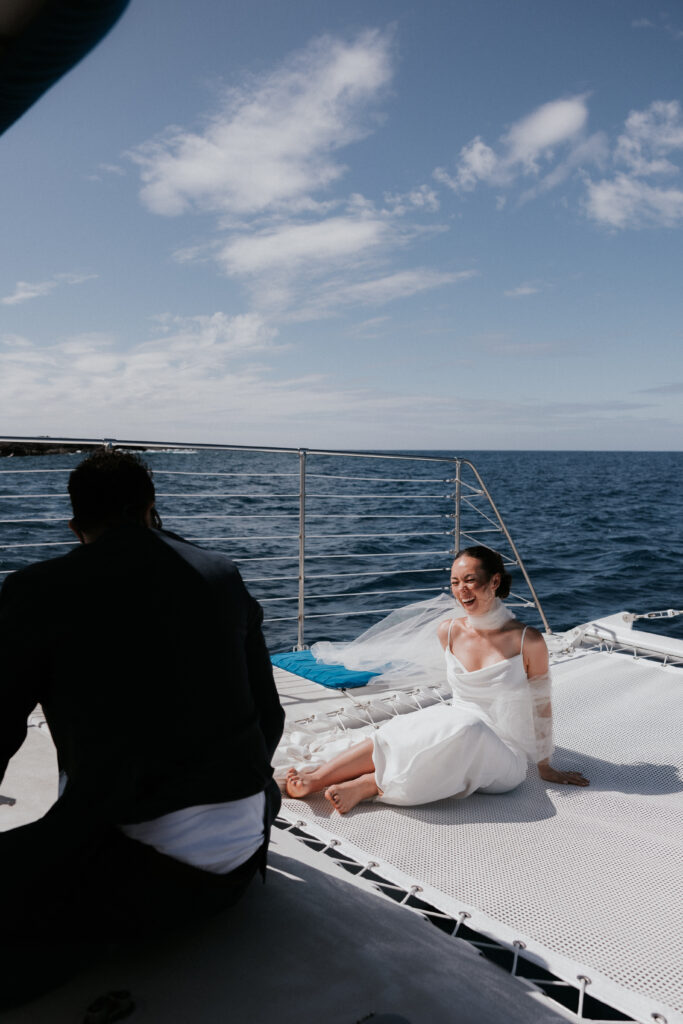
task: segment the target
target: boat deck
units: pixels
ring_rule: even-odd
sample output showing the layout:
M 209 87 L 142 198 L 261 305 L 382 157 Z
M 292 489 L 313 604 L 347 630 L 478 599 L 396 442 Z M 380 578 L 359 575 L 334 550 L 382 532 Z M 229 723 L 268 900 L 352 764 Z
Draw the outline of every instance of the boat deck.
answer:
M 278 828 L 274 832 L 266 887 L 255 882 L 234 910 L 181 936 L 167 939 L 150 948 L 131 948 L 34 1002 L 3 1014 L 3 1024 L 76 1024 L 86 1018 L 86 1010 L 102 993 L 129 991 L 136 1007 L 129 1019 L 137 1024 L 271 1024 L 314 1024 L 350 1024 L 373 1019 L 414 1024 L 451 1024 L 456 1006 L 458 1021 L 497 1024 L 504 1017 L 506 1024 L 559 1024 L 568 1017 L 534 989 L 481 958 L 467 942 L 454 940 L 389 899 L 371 881 L 344 870 L 342 865 Z M 35 819 L 47 810 L 56 795 L 56 761 L 51 740 L 36 714 L 24 745 L 14 759 L 0 789 L 0 832 Z M 300 703 L 295 679 L 284 694 L 285 703 Z
M 614 652 L 579 650 L 556 659 L 554 696 L 557 750 L 553 760 L 558 767 L 578 768 L 592 781 L 587 790 L 543 784 L 532 768 L 525 783 L 514 793 L 497 796 L 475 794 L 465 801 L 451 799 L 411 809 L 364 803 L 345 816 L 337 815 L 321 795 L 306 801 L 284 800 L 283 817 L 362 865 L 373 862 L 373 871 L 452 918 L 508 946 L 581 990 L 636 1020 L 683 1022 L 683 935 L 680 928 L 680 908 L 683 902 L 683 761 L 678 724 L 683 720 L 683 673 L 680 668 Z M 279 676 L 289 722 L 295 723 L 297 752 L 308 738 L 312 762 L 336 732 L 342 745 L 372 732 L 373 726 L 361 724 L 396 710 L 377 682 L 361 690 L 325 692 L 321 686 Z
M 321 796 L 304 802 L 285 799 L 279 828 L 275 830 L 268 886 L 254 885 L 239 908 L 223 918 L 151 950 L 131 950 L 27 1007 L 4 1015 L 9 1024 L 71 1024 L 100 993 L 120 989 L 130 990 L 137 1005 L 133 1020 L 157 1024 L 233 1020 L 354 1024 L 371 1014 L 398 1013 L 409 1023 L 452 1021 L 454 1005 L 461 1021 L 549 1022 L 575 1016 L 548 1000 L 529 982 L 510 977 L 450 932 L 507 950 L 517 974 L 555 978 L 575 988 L 579 1015 L 601 1020 L 599 1001 L 622 1012 L 609 1019 L 683 1023 L 683 937 L 679 928 L 683 858 L 683 764 L 678 724 L 683 718 L 682 669 L 622 654 L 578 649 L 558 656 L 554 665 L 557 765 L 582 769 L 592 782 L 588 790 L 543 785 L 533 771 L 515 793 L 446 801 L 411 809 L 364 803 L 342 818 Z M 380 680 L 356 691 L 330 690 L 277 668 L 276 678 L 287 717 L 287 731 L 313 729 L 313 747 L 332 730 L 343 745 L 371 732 L 385 718 L 439 698 L 434 693 L 394 692 Z M 0 831 L 39 818 L 56 798 L 56 758 L 49 734 L 37 710 L 31 717 L 26 742 L 11 764 L 0 791 Z M 422 911 L 446 930 L 427 926 Z

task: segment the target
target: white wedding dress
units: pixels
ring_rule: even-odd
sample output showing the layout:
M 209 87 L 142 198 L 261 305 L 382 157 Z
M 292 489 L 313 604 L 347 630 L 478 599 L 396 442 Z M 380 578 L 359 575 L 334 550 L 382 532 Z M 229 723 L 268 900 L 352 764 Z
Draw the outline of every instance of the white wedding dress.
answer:
M 465 797 L 476 790 L 496 794 L 516 788 L 525 778 L 528 761 L 536 762 L 552 754 L 552 725 L 549 675 L 527 679 L 521 647 L 526 629 L 520 631 L 520 654 L 469 673 L 449 649 L 443 651 L 437 637 L 437 627 L 445 618 L 464 617 L 464 611 L 443 593 L 439 597 L 400 608 L 349 643 L 319 642 L 311 650 L 318 661 L 343 665 L 348 669 L 381 671 L 373 682 L 408 692 L 424 687 L 440 689 L 446 679 L 453 701 L 438 703 L 407 714 L 399 714 L 379 726 L 348 730 L 342 733 L 331 728 L 327 717 L 307 723 L 286 724 L 284 735 L 274 759 L 276 777 L 284 777 L 289 766 L 302 770 L 322 764 L 369 735 L 373 740 L 377 784 L 383 794 L 375 799 L 390 805 L 416 805 L 454 796 Z M 515 618 L 506 608 L 503 619 Z
M 453 694 L 452 704 L 441 703 L 410 714 L 398 716 L 381 727 L 374 736 L 374 761 L 380 802 L 396 805 L 417 805 L 453 796 L 466 797 L 476 790 L 488 793 L 501 793 L 517 787 L 526 776 L 529 744 L 533 730 L 532 711 L 522 653 L 526 628 L 522 633 L 520 654 L 475 671 L 467 671 L 450 650 L 450 627 L 445 652 L 447 679 Z

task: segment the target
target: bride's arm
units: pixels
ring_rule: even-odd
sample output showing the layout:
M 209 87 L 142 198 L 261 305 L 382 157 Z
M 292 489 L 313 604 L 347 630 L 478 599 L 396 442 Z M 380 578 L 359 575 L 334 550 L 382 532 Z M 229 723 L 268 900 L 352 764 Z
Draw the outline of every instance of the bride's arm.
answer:
M 588 781 L 580 772 L 558 770 L 551 765 L 550 758 L 553 750 L 552 731 L 551 679 L 549 674 L 548 651 L 542 636 L 537 630 L 529 629 L 525 638 L 524 649 L 524 663 L 531 693 L 534 726 L 536 734 L 539 775 L 546 781 L 583 786 L 588 785 Z

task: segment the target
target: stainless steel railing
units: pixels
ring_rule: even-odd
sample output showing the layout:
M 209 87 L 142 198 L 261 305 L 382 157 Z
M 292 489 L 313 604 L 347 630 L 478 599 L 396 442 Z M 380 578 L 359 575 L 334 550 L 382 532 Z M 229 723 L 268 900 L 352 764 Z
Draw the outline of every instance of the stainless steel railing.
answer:
M 459 547 L 481 542 L 500 551 L 527 593 L 514 592 L 508 601 L 513 605 L 537 609 L 546 630 L 551 630 L 514 542 L 482 478 L 471 461 L 456 456 L 403 453 L 85 439 L 0 438 L 0 442 L 29 442 L 35 446 L 60 446 L 65 452 L 47 459 L 0 460 L 0 578 L 27 562 L 68 550 L 66 480 L 84 447 L 100 444 L 144 450 L 155 476 L 158 505 L 166 526 L 196 541 L 227 552 L 238 562 L 247 584 L 264 606 L 269 640 L 305 648 L 311 628 L 342 632 L 345 620 L 370 620 L 401 605 L 447 589 L 450 560 Z

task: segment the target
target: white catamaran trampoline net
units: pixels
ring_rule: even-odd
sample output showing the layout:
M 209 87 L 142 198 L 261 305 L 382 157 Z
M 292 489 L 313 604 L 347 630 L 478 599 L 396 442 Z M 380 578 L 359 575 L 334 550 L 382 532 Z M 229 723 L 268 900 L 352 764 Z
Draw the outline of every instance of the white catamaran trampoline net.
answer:
M 683 721 L 683 671 L 618 654 L 590 653 L 554 666 L 554 698 L 557 748 L 553 764 L 582 770 L 592 784 L 585 789 L 544 785 L 533 770 L 518 791 L 502 795 L 477 795 L 407 809 L 364 803 L 342 818 L 322 796 L 305 802 L 286 800 L 283 809 L 288 820 L 302 819 L 313 834 L 336 837 L 357 859 L 378 861 L 380 874 L 407 887 L 420 885 L 424 898 L 455 918 L 463 910 L 471 913 L 470 927 L 508 943 L 522 939 L 528 956 L 569 982 L 588 976 L 590 994 L 642 1021 L 683 1022 L 683 929 L 680 922 L 683 891 L 683 762 L 681 736 Z

